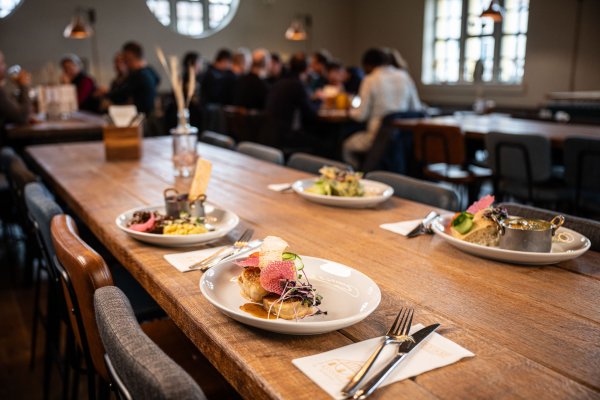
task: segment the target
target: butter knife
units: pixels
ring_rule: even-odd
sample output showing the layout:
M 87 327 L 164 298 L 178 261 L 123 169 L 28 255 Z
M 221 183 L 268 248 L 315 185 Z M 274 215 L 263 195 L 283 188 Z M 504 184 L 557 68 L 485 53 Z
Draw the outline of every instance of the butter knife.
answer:
M 405 236 L 409 237 L 407 238 L 412 238 L 427 232 L 428 231 L 426 231 L 435 218 L 439 216 L 438 212 L 432 211 L 423 219 L 421 223 Z
M 198 270 L 205 271 L 216 266 L 239 258 L 243 256 L 248 255 L 257 250 L 262 244 L 262 240 L 254 240 L 247 245 L 243 248 L 236 249 L 224 255 L 220 258 L 208 264 L 204 265 L 200 265 L 196 268 L 192 268 L 191 270 Z
M 391 361 L 390 361 L 375 375 L 355 392 L 355 394 L 351 398 L 355 400 L 362 400 L 368 397 L 385 381 L 396 367 L 413 351 L 432 333 L 441 325 L 439 324 L 434 324 L 423 328 L 410 336 L 413 340 L 408 340 L 399 344 L 398 352 Z

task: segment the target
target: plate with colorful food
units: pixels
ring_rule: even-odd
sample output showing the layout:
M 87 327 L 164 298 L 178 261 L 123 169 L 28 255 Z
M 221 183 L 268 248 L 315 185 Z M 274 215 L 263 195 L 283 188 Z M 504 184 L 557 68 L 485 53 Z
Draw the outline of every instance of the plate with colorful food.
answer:
M 438 217 L 432 224 L 432 228 L 435 233 L 450 244 L 470 254 L 499 261 L 529 265 L 545 265 L 554 264 L 581 256 L 590 248 L 591 244 L 590 240 L 582 234 L 562 226 L 565 220 L 563 216 L 558 215 L 550 221 L 513 216 L 509 215 L 506 209 L 494 206 L 494 196 L 486 196 L 469 207 L 466 211 L 454 214 L 448 214 Z
M 297 194 L 310 201 L 326 205 L 333 206 L 353 208 L 364 208 L 373 207 L 389 199 L 393 194 L 393 188 L 388 185 L 378 182 L 370 180 L 362 179 L 362 173 L 344 170 L 335 167 L 325 166 L 319 170 L 320 176 L 317 178 L 299 180 L 292 184 L 292 188 Z
M 299 255 L 291 251 L 287 243 L 279 237 L 270 236 L 264 239 L 259 251 L 245 258 L 210 269 L 200 279 L 200 289 L 205 298 L 226 315 L 237 321 L 252 326 L 279 333 L 303 335 L 319 334 L 337 330 L 358 323 L 372 313 L 380 303 L 381 293 L 376 283 L 362 273 L 346 265 L 320 258 Z
M 172 247 L 183 247 L 196 245 L 215 240 L 224 236 L 239 224 L 239 217 L 231 211 L 221 209 L 210 203 L 203 203 L 204 211 L 204 216 L 194 216 L 192 212 L 180 211 L 177 216 L 168 215 L 165 211 L 165 205 L 148 206 L 136 208 L 125 212 L 117 217 L 116 223 L 119 228 L 137 240 L 157 245 Z

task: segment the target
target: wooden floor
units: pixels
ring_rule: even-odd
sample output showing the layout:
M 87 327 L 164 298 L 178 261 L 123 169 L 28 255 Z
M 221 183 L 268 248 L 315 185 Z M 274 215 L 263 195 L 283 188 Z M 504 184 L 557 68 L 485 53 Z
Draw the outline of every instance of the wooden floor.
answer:
M 10 252 L 6 247 L 4 240 L 0 239 L 0 399 L 24 399 L 31 400 L 42 399 L 44 329 L 40 326 L 34 368 L 30 368 L 33 305 L 34 301 L 34 287 L 24 283 L 26 273 L 23 264 L 23 246 L 13 243 Z M 175 325 L 164 319 L 143 324 L 145 332 L 198 382 L 209 399 L 236 400 L 240 398 L 233 388 L 225 381 Z M 51 389 L 49 399 L 62 399 L 62 382 L 56 364 L 52 373 Z M 80 381 L 78 399 L 87 399 L 86 378 L 82 377 Z M 46 286 L 45 277 L 43 277 L 41 287 L 43 301 Z

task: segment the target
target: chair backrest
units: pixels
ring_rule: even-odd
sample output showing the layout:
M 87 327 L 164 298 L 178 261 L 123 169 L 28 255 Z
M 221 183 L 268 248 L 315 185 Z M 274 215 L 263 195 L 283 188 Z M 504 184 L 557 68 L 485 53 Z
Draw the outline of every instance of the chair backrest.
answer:
M 185 400 L 200 399 L 205 399 L 205 395 L 193 379 L 178 365 L 163 352 L 142 330 L 136 319 L 128 299 L 120 289 L 114 286 L 107 286 L 97 289 L 94 295 L 94 301 L 97 325 L 106 353 L 106 361 L 112 380 L 122 394 L 124 398 L 158 400 L 181 399 Z
M 73 219 L 67 215 L 62 214 L 54 217 L 51 223 L 51 234 L 56 256 L 56 266 L 59 271 L 68 308 L 74 310 L 70 315 L 71 325 L 77 341 L 85 357 L 88 368 L 92 367 L 106 382 L 109 378 L 104 359 L 104 349 L 97 329 L 94 307 L 94 291 L 101 287 L 113 285 L 112 277 L 108 267 L 100 255 L 92 249 L 79 237 L 76 225 Z
M 235 141 L 232 137 L 222 134 L 210 131 L 204 131 L 200 136 L 199 141 L 210 144 L 216 146 L 231 150 L 235 150 Z
M 319 170 L 324 166 L 334 166 L 344 170 L 351 168 L 348 164 L 341 162 L 305 153 L 299 152 L 291 155 L 287 163 L 288 167 L 303 171 L 314 174 L 319 174 Z
M 591 242 L 591 250 L 600 251 L 600 221 L 593 220 L 569 215 L 561 213 L 565 218 L 564 227 L 574 230 L 589 238 Z M 550 220 L 555 217 L 558 213 L 555 211 L 548 210 L 520 204 L 514 203 L 501 203 L 497 206 L 505 207 L 510 215 L 518 216 L 528 218 Z
M 256 143 L 250 142 L 240 142 L 237 147 L 237 151 L 244 154 L 266 161 L 277 164 L 282 165 L 284 164 L 284 153 L 280 150 L 276 148 Z
M 552 169 L 551 160 L 551 146 L 550 142 L 547 138 L 537 135 L 520 135 L 496 132 L 491 132 L 486 135 L 485 142 L 489 157 L 489 164 L 496 179 L 506 179 L 514 182 L 539 183 L 547 181 L 551 176 Z
M 33 182 L 26 185 L 24 193 L 28 214 L 33 224 L 42 253 L 47 261 L 48 269 L 53 278 L 57 278 L 54 266 L 54 262 L 55 252 L 50 230 L 51 222 L 54 216 L 62 214 L 63 212 L 59 205 L 56 203 L 43 184 L 37 182 Z
M 15 156 L 16 154 L 14 150 L 10 147 L 2 147 L 0 150 L 0 172 L 8 173 L 9 166 L 12 160 Z
M 30 224 L 27 215 L 24 194 L 25 186 L 29 183 L 38 181 L 38 177 L 32 172 L 29 169 L 20 156 L 13 152 L 9 152 L 7 160 L 8 165 L 7 174 L 7 178 L 11 191 L 11 195 L 13 202 L 17 208 L 19 220 L 23 227 L 25 227 L 27 231 L 30 231 Z
M 375 171 L 367 174 L 366 178 L 384 183 L 390 185 L 394 190 L 394 196 L 426 204 L 447 210 L 454 211 L 459 211 L 459 199 L 457 194 L 452 189 L 446 188 L 434 183 L 416 179 L 402 175 L 384 171 Z
M 565 179 L 570 186 L 576 188 L 578 192 L 582 190 L 597 191 L 600 195 L 600 138 L 567 138 L 564 143 L 564 153 Z
M 444 163 L 454 165 L 461 165 L 465 164 L 466 159 L 465 140 L 463 132 L 459 126 L 434 124 L 428 123 L 420 123 L 413 129 L 414 143 L 414 152 L 415 160 L 424 164 Z

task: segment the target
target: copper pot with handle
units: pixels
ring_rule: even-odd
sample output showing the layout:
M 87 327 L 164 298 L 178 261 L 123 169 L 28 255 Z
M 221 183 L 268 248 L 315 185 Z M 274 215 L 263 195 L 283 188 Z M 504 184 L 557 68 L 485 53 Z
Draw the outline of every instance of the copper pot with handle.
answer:
M 519 217 L 509 217 L 502 220 L 494 219 L 498 227 L 499 237 L 499 247 L 502 249 L 527 252 L 551 252 L 552 241 L 557 229 L 563 225 L 565 220 L 564 216 L 559 215 L 548 221 L 537 219 L 531 219 Z

